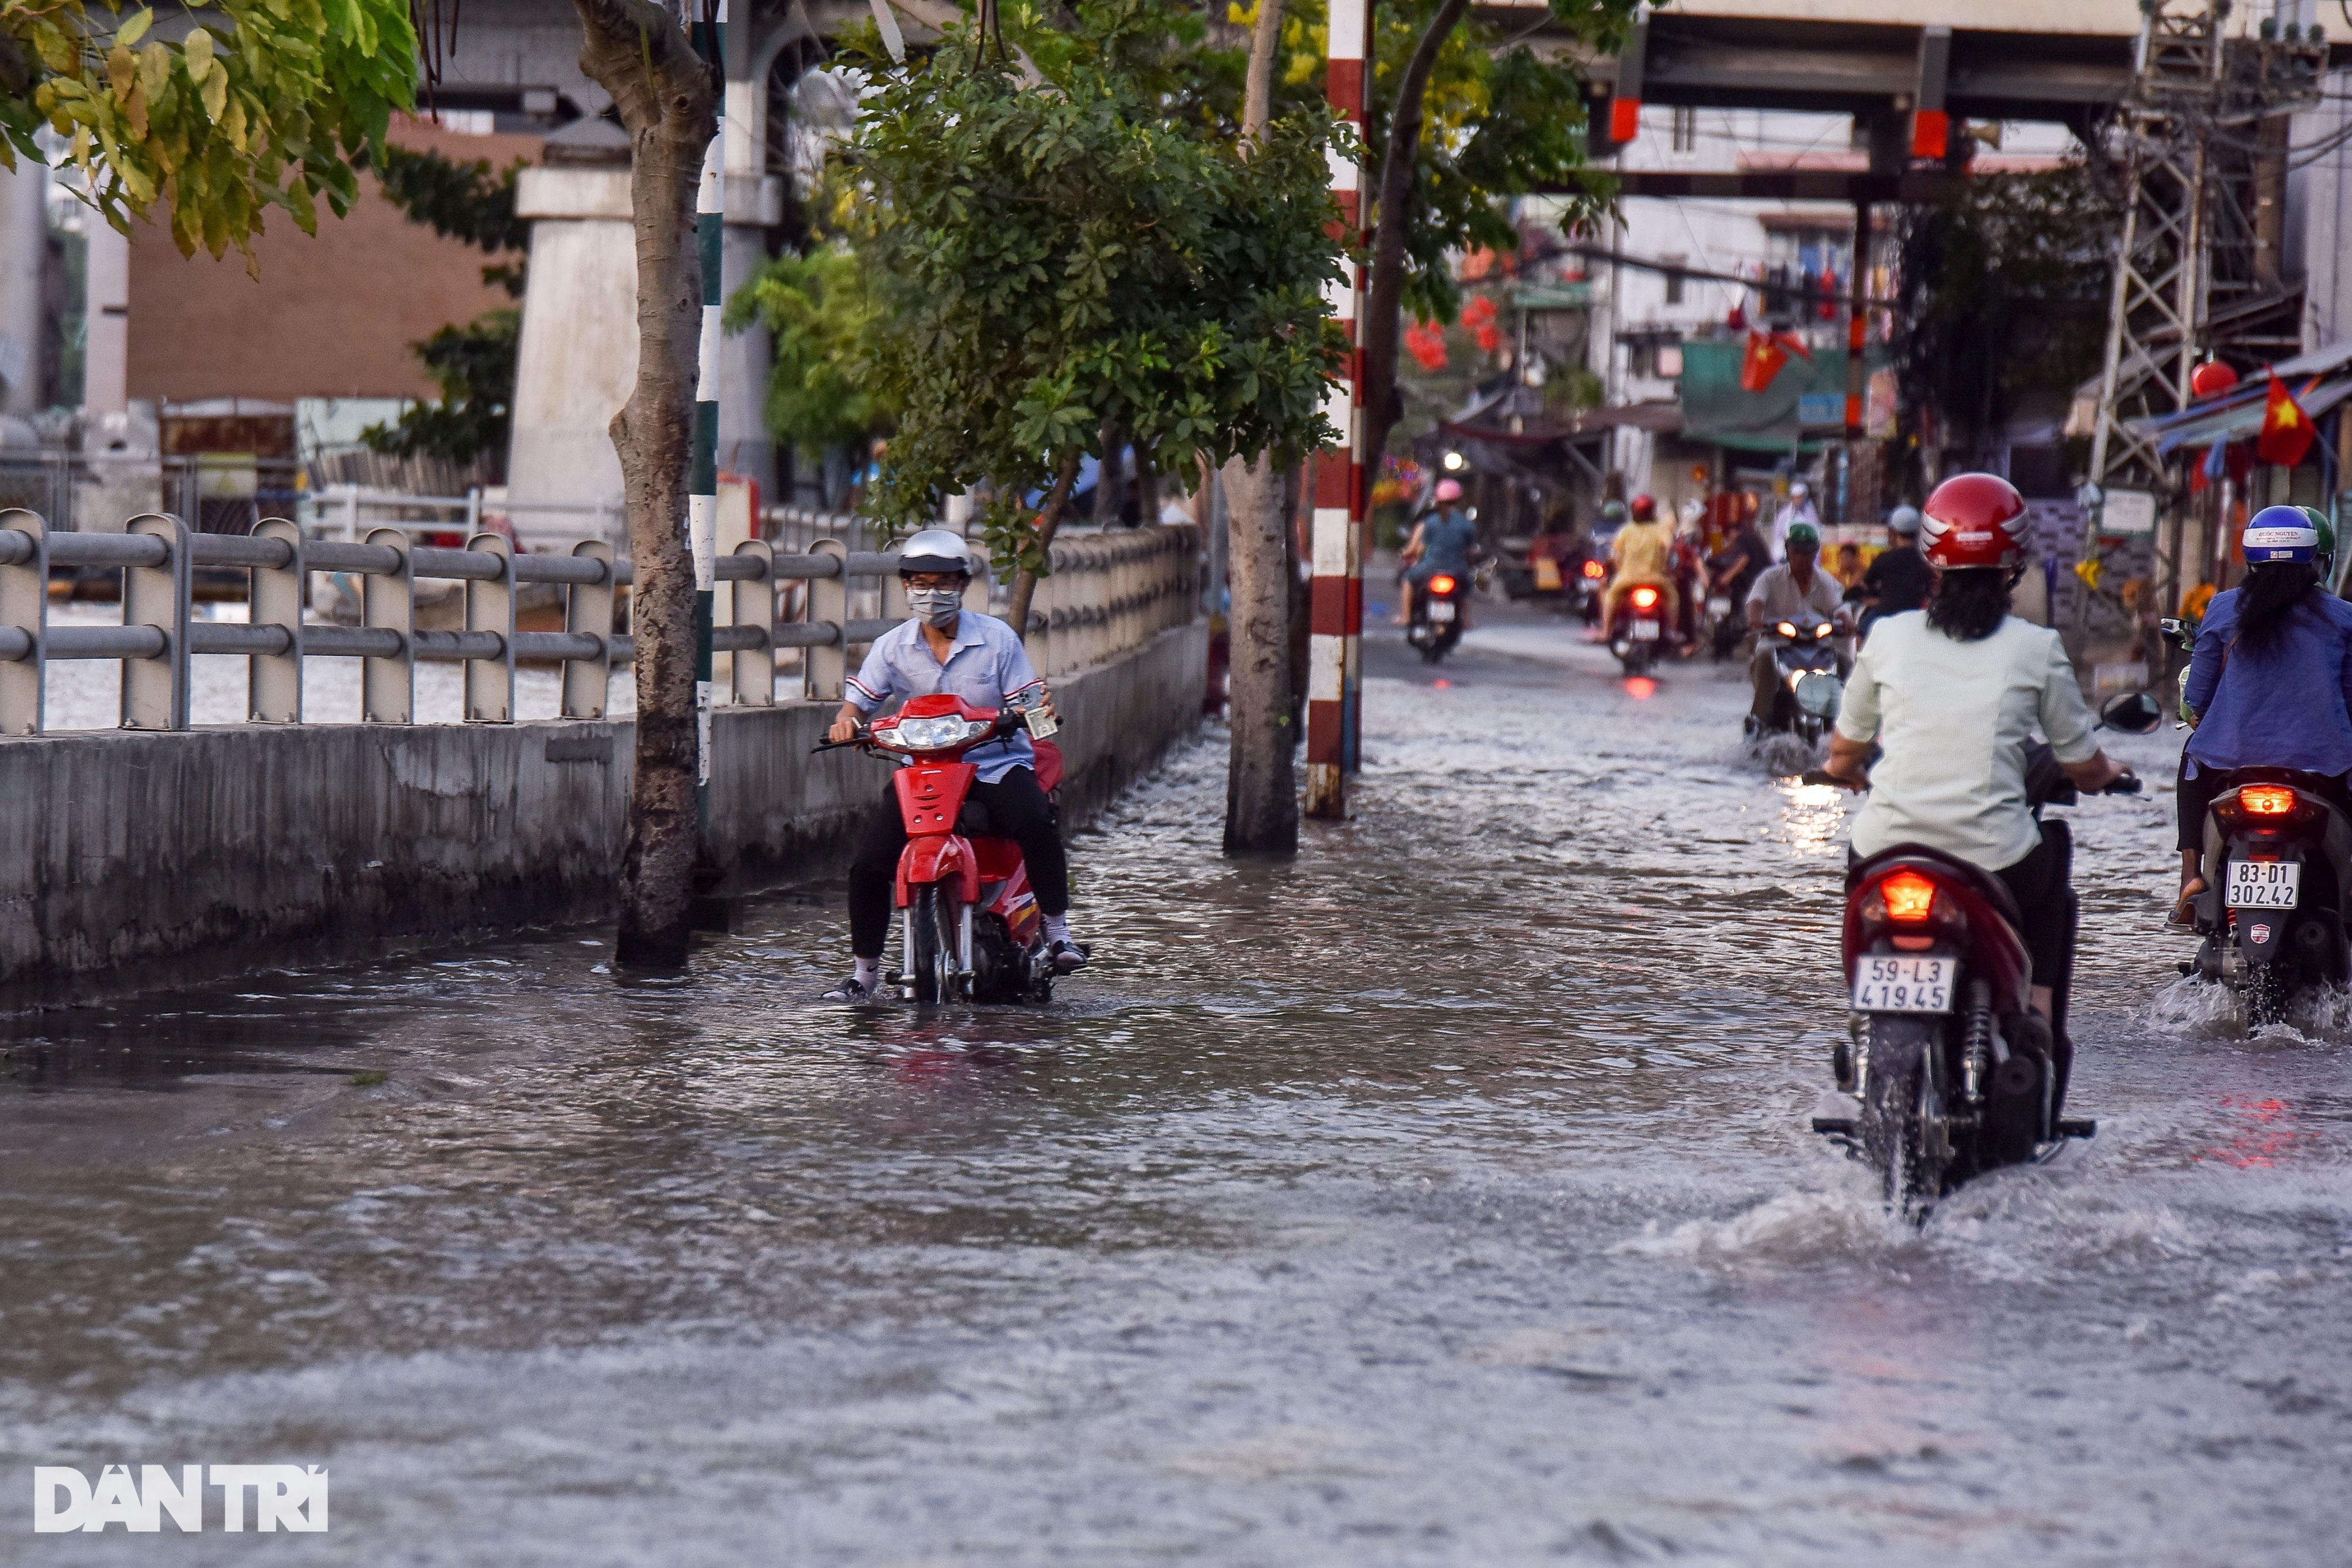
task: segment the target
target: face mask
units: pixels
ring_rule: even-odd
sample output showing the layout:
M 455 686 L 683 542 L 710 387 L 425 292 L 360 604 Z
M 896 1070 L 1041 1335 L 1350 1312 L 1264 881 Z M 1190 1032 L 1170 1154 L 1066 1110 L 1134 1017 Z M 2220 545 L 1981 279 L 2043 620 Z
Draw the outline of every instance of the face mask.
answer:
M 943 630 L 958 619 L 962 599 L 961 592 L 951 589 L 907 589 L 907 597 L 911 613 L 928 626 Z

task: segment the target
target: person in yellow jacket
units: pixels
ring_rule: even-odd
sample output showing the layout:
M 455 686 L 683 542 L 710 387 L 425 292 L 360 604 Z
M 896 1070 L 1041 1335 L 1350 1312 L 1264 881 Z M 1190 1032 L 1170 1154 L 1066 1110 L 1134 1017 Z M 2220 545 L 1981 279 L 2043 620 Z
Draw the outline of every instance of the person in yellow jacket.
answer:
M 1659 589 L 1663 622 L 1668 628 L 1677 626 L 1678 597 L 1673 576 L 1674 535 L 1670 527 L 1658 519 L 1654 499 L 1646 494 L 1634 497 L 1631 504 L 1631 521 L 1618 531 L 1611 548 L 1614 570 L 1604 606 L 1601 640 L 1608 642 L 1622 598 L 1637 585 L 1647 584 Z

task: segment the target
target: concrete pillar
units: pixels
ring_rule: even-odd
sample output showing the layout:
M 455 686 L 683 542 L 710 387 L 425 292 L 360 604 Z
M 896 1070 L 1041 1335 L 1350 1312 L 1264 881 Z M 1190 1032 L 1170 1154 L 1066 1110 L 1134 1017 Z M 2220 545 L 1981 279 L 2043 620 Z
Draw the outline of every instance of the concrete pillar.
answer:
M 123 413 L 128 409 L 129 241 L 95 213 L 83 214 L 86 261 L 84 408 L 91 418 Z
M 601 538 L 618 525 L 593 513 L 593 502 L 618 503 L 622 492 L 619 463 L 609 436 L 609 421 L 631 394 L 636 369 L 635 259 L 627 167 L 553 165 L 524 170 L 518 187 L 518 214 L 533 222 L 529 284 L 524 302 L 509 468 L 509 486 L 517 530 Z M 755 341 L 731 336 L 723 341 L 719 466 L 762 482 L 763 499 L 774 492 L 773 449 L 763 425 L 769 351 L 763 333 Z M 769 176 L 730 177 L 723 278 L 730 289 L 764 258 L 758 228 L 782 220 L 782 182 Z M 532 509 L 531 502 L 586 503 L 578 510 L 551 513 Z
M 528 290 L 524 300 L 509 464 L 509 491 L 520 533 L 560 532 L 602 539 L 621 526 L 595 510 L 597 504 L 618 505 L 623 479 L 608 424 L 631 394 L 636 369 L 635 278 L 629 171 L 624 166 L 527 168 L 518 183 L 518 215 L 533 222 Z M 533 503 L 577 504 L 578 511 L 537 510 Z
M 44 295 L 47 251 L 47 203 L 50 171 L 19 154 L 15 171 L 0 170 L 0 413 L 23 417 L 37 413 L 45 405 L 43 378 L 46 311 Z

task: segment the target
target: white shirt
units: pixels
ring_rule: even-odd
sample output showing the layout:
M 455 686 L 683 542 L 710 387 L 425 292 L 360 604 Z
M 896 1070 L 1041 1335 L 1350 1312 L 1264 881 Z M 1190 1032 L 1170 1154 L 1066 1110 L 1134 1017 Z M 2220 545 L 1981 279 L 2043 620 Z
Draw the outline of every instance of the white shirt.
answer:
M 1855 743 L 1878 739 L 1885 753 L 1873 771 L 1870 795 L 1853 825 L 1852 844 L 1865 858 L 1897 843 L 1914 843 L 1947 852 L 1991 872 L 2014 865 L 2033 850 L 2041 837 L 2024 794 L 2024 744 L 2037 726 L 2063 763 L 2087 762 L 2099 750 L 2092 718 L 2057 632 L 2010 616 L 1989 638 L 1963 643 L 1928 626 L 1924 611 L 1909 611 L 1879 620 L 1856 660 L 1836 725 L 1837 734 Z
M 1843 608 L 1843 585 L 1816 562 L 1810 588 L 1799 588 L 1793 569 L 1785 563 L 1769 567 L 1759 575 L 1748 596 L 1747 604 L 1760 605 L 1767 626 L 1782 619 L 1790 619 L 1808 610 L 1822 619 L 1835 619 Z

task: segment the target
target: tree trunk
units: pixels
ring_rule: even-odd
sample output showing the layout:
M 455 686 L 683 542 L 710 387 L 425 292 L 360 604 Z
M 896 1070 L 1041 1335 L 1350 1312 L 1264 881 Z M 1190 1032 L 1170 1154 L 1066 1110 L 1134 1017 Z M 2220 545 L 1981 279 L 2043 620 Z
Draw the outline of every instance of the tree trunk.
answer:
M 1424 116 L 1424 95 L 1434 64 L 1447 38 L 1467 13 L 1468 0 L 1444 0 L 1414 49 L 1401 78 L 1388 135 L 1375 213 L 1376 222 L 1364 319 L 1363 449 L 1366 464 L 1376 467 L 1401 411 L 1396 377 L 1402 334 L 1402 294 L 1406 273 L 1410 198 Z
M 1230 731 L 1228 805 L 1223 841 L 1224 854 L 1290 855 L 1297 850 L 1299 816 L 1294 755 L 1297 728 L 1292 712 L 1290 521 L 1284 500 L 1285 478 L 1268 458 L 1254 464 L 1235 458 L 1223 470 L 1227 520 L 1227 567 L 1230 590 L 1228 700 Z
M 1291 643 L 1290 526 L 1284 476 L 1268 457 L 1253 463 L 1236 458 L 1223 469 L 1226 505 L 1226 574 L 1230 595 L 1228 645 L 1229 781 L 1223 852 L 1229 855 L 1295 855 L 1298 831 Z M 1244 157 L 1263 137 L 1270 122 L 1273 65 L 1279 49 L 1283 0 L 1260 0 L 1246 70 L 1241 146 Z
M 581 68 L 612 96 L 633 146 L 632 198 L 637 281 L 638 363 L 635 388 L 609 426 L 623 471 L 634 580 L 630 623 L 635 646 L 636 717 L 629 837 L 622 869 L 617 961 L 639 966 L 676 967 L 688 958 L 693 870 L 700 849 L 696 770 L 694 576 L 685 524 L 702 301 L 696 237 L 696 199 L 705 153 L 717 127 L 718 86 L 670 12 L 643 0 L 573 0 L 585 31 Z
M 1042 507 L 1037 522 L 1040 552 L 1046 552 L 1050 567 L 1050 548 L 1064 515 L 1081 460 L 1074 452 L 1066 461 Z M 1024 641 L 1029 632 L 1030 611 L 1037 576 L 1024 568 L 1016 573 L 1006 620 Z

